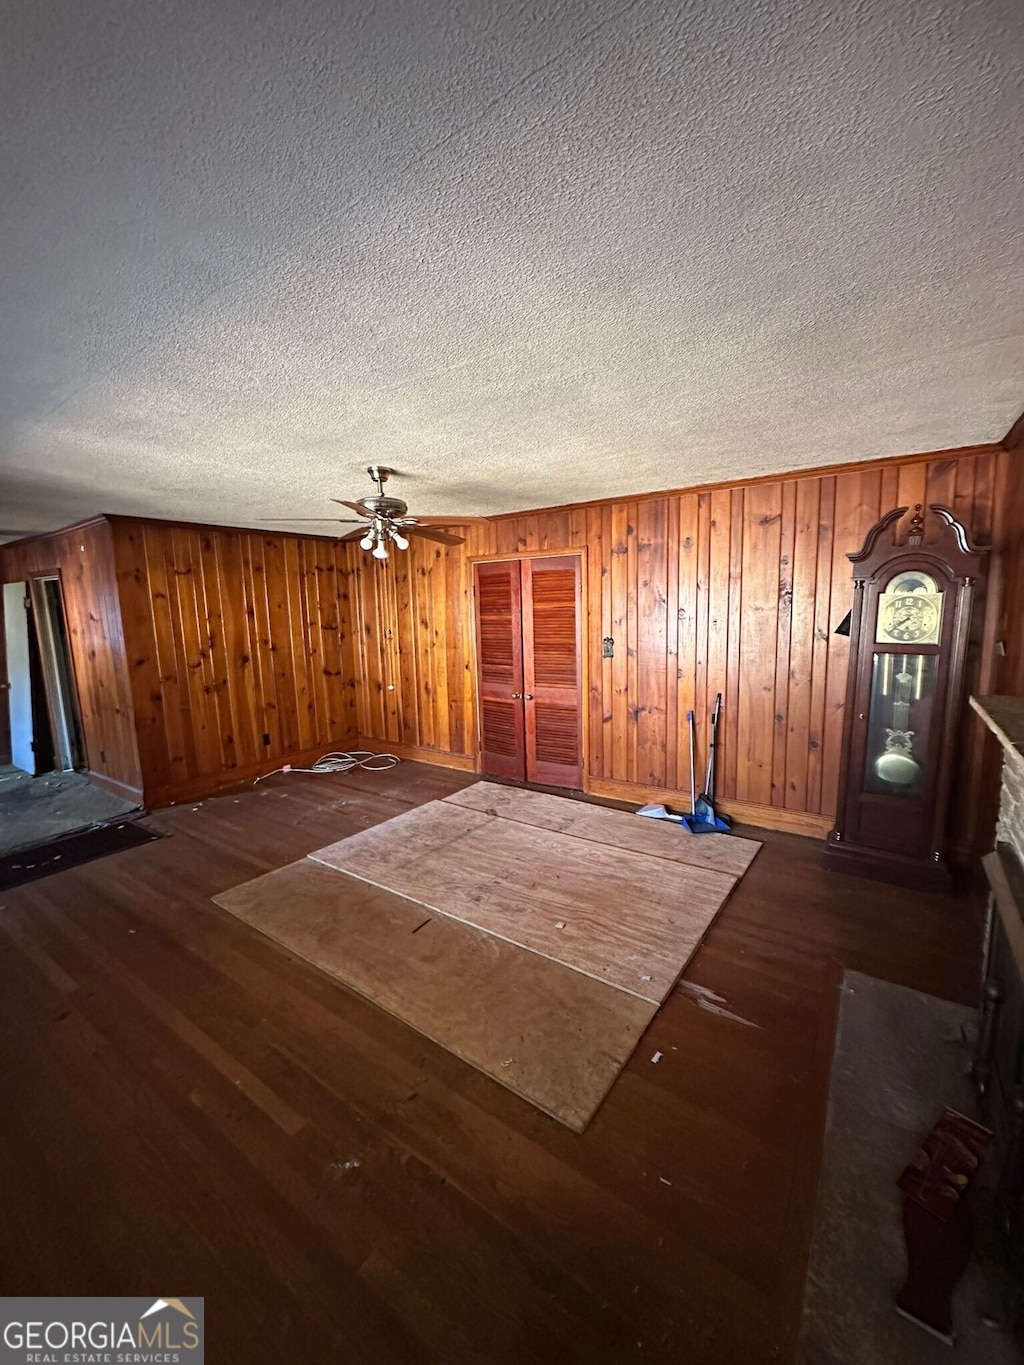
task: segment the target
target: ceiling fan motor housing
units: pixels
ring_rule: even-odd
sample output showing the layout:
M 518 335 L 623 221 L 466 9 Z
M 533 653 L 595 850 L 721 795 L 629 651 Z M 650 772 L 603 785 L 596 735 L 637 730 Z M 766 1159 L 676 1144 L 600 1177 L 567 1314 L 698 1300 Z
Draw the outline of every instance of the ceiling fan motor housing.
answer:
M 407 504 L 402 500 L 387 496 L 379 495 L 362 498 L 358 500 L 358 505 L 366 510 L 367 514 L 373 516 L 381 516 L 391 519 L 403 517 L 407 514 Z

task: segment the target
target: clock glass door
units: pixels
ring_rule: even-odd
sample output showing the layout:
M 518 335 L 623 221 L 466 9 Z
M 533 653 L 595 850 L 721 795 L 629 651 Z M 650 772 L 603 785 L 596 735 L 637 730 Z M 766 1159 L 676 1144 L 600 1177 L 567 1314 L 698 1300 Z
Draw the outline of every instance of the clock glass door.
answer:
M 921 653 L 876 652 L 873 657 L 864 784 L 864 791 L 904 799 L 916 798 L 929 783 L 929 733 L 934 692 L 936 656 Z

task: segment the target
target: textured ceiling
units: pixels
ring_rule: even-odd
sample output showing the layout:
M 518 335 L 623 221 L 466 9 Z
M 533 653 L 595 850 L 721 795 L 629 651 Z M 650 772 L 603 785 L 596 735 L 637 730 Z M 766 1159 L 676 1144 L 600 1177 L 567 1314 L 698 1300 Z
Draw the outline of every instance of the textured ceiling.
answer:
M 47 529 L 104 510 L 243 524 L 274 517 L 327 515 L 327 497 L 368 493 L 367 462 L 391 463 L 406 475 L 389 486 L 420 513 L 495 512 L 999 439 L 1024 405 L 1023 5 L 1017 0 L 693 0 L 679 5 L 594 0 L 332 3 L 310 0 L 6 1 L 0 96 L 0 531 Z

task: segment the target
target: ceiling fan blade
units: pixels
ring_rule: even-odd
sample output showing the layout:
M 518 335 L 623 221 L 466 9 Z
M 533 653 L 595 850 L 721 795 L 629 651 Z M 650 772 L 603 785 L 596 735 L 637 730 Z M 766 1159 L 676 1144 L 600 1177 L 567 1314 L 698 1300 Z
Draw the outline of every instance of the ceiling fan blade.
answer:
M 366 527 L 360 527 L 355 530 L 347 533 L 339 538 L 339 543 L 345 543 L 359 540 L 363 538 L 366 533 Z
M 465 543 L 464 537 L 456 536 L 436 528 L 422 526 L 418 524 L 404 526 L 403 530 L 410 535 L 417 536 L 446 545 L 457 545 Z
M 260 524 L 281 524 L 297 522 L 317 522 L 338 525 L 350 524 L 355 525 L 361 525 L 361 522 L 357 522 L 353 519 L 323 518 L 312 518 L 300 517 L 290 518 L 284 517 L 275 519 L 259 519 Z
M 488 522 L 488 518 L 477 516 L 425 516 L 410 518 L 409 522 L 429 526 L 468 525 L 476 523 L 483 524 Z
M 331 500 L 357 513 L 363 517 L 368 517 L 369 515 L 364 508 L 357 504 L 346 500 L 332 498 Z

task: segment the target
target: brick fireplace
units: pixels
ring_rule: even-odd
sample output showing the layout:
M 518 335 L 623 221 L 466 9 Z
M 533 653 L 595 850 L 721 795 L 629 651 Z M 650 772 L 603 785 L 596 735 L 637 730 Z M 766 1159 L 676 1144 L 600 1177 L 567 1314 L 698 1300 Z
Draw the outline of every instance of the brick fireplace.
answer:
M 984 857 L 983 864 L 990 889 L 985 938 L 981 1016 L 974 1073 L 980 1103 L 988 1123 L 996 1130 L 998 1158 L 1001 1162 L 999 1197 L 1013 1255 L 1024 1264 L 1024 698 L 992 696 L 971 699 L 971 705 L 999 740 L 1003 750 L 999 816 L 995 849 Z

